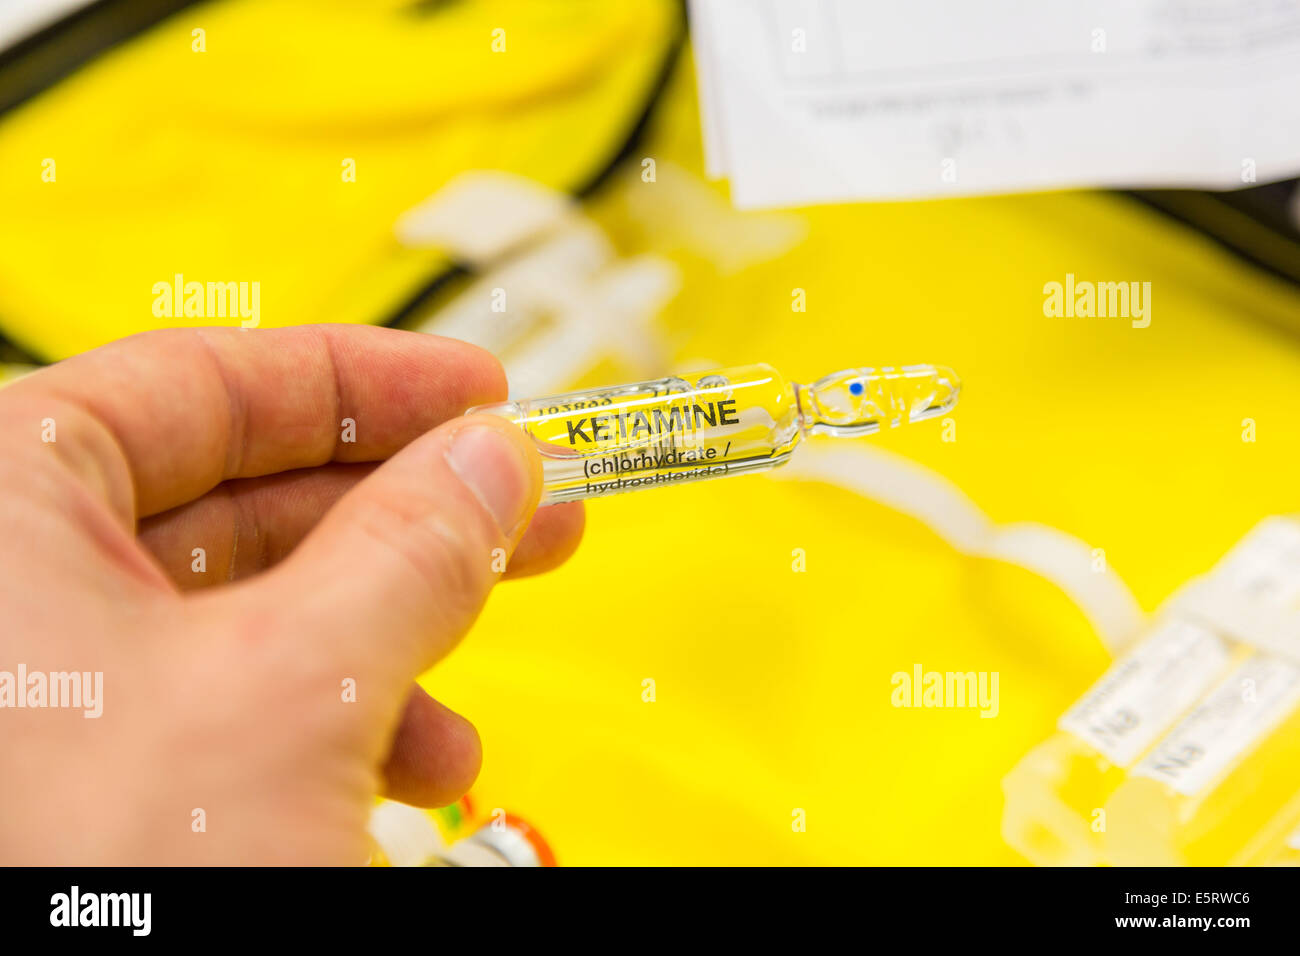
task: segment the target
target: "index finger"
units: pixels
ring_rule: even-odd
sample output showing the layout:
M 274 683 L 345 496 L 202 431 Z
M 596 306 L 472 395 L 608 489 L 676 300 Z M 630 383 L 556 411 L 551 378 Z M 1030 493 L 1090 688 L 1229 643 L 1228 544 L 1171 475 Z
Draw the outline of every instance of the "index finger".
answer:
M 330 462 L 383 461 L 416 437 L 472 405 L 501 400 L 507 393 L 501 365 L 488 352 L 466 343 L 425 334 L 359 325 L 319 325 L 265 330 L 213 328 L 156 331 L 134 336 L 59 363 L 17 382 L 0 395 L 5 405 L 30 409 L 56 421 L 59 450 L 79 472 L 95 472 L 106 498 L 131 521 L 192 501 L 227 479 L 255 477 Z

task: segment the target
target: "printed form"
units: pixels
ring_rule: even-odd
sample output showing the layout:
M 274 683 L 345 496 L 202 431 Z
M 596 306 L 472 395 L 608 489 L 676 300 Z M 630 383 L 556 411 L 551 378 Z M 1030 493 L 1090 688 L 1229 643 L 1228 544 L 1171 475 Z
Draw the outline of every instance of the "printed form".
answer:
M 858 200 L 909 199 L 1091 186 L 1231 189 L 1300 175 L 1300 0 L 864 0 L 689 0 L 708 175 L 729 178 L 736 207 L 753 208 Z

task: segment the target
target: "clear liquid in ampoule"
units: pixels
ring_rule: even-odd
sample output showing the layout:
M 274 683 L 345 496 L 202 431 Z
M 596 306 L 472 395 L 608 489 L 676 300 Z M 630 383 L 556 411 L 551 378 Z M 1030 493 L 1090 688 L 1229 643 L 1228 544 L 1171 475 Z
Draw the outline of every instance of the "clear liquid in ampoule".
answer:
M 511 419 L 535 440 L 544 462 L 544 505 L 768 469 L 786 462 L 805 434 L 859 435 L 944 413 L 956 402 L 960 384 L 949 370 L 933 366 L 911 366 L 895 369 L 852 369 L 830 375 L 809 386 L 790 383 L 769 365 L 758 364 L 474 408 L 469 413 L 492 413 Z

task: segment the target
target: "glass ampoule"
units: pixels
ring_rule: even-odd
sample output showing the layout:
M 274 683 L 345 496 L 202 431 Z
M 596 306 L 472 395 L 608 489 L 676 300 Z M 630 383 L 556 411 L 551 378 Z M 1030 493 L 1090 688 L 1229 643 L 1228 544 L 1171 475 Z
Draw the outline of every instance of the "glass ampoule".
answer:
M 1107 808 L 1132 771 L 1218 682 L 1253 655 L 1252 649 L 1228 635 L 1180 616 L 1173 610 L 1164 614 L 1062 717 L 1055 734 L 1029 752 L 1003 779 L 1005 803 L 1002 831 L 1007 843 L 1037 865 L 1078 866 L 1115 862 L 1110 855 L 1144 853 L 1164 826 L 1158 805 L 1151 816 L 1107 822 Z M 1283 606 L 1300 596 L 1300 522 L 1275 516 L 1262 522 L 1218 561 L 1204 578 L 1250 605 Z M 1140 859 L 1169 861 L 1168 853 Z M 1119 841 L 1107 837 L 1116 831 L 1125 834 Z
M 1064 715 L 1055 734 L 1035 747 L 1010 770 L 1001 783 L 1005 798 L 1002 833 L 1006 842 L 1037 866 L 1093 866 L 1106 861 L 1102 834 L 1105 822 L 1100 812 L 1125 779 L 1128 770 L 1196 701 L 1233 659 L 1231 645 L 1209 629 L 1175 619 L 1162 620 L 1126 654 Z
M 955 406 L 961 386 L 951 369 L 930 365 L 846 369 L 807 385 L 789 382 L 769 365 L 757 364 L 610 387 L 593 388 L 549 397 L 479 406 L 466 413 L 492 413 L 512 420 L 534 439 L 544 463 L 543 505 L 769 469 L 784 464 L 807 435 L 815 434 L 854 437 L 942 415 Z
M 1277 865 L 1300 866 L 1300 791 L 1297 791 L 1285 807 L 1255 833 L 1248 843 L 1230 859 L 1229 866 Z
M 1107 802 L 1107 857 L 1120 866 L 1222 866 L 1231 863 L 1263 825 L 1283 811 L 1288 799 L 1300 788 L 1300 667 L 1280 657 L 1261 653 L 1253 656 L 1232 673 L 1121 784 Z
M 1107 800 L 1106 858 L 1115 865 L 1179 865 L 1220 866 L 1231 863 L 1257 838 L 1267 822 L 1285 814 L 1289 799 L 1300 790 L 1300 642 L 1300 633 L 1288 630 L 1280 654 L 1240 644 L 1234 666 L 1151 750 Z M 1232 551 L 1241 557 L 1236 586 L 1228 585 L 1246 616 L 1252 608 L 1287 615 L 1300 614 L 1300 525 L 1291 516 L 1266 519 Z
M 1272 857 L 1267 865 L 1300 867 L 1300 820 L 1297 820 L 1297 828 L 1289 834 L 1284 844 Z

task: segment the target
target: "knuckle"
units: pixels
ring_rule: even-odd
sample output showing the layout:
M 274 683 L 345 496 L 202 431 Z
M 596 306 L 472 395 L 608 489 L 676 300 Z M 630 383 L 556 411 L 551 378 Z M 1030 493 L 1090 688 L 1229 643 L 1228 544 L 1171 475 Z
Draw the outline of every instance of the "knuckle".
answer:
M 457 509 L 454 516 L 435 502 L 398 495 L 389 495 L 368 500 L 355 518 L 361 531 L 376 542 L 432 596 L 449 617 L 463 617 L 477 609 L 492 582 L 489 554 L 491 550 L 481 517 L 471 509 Z

